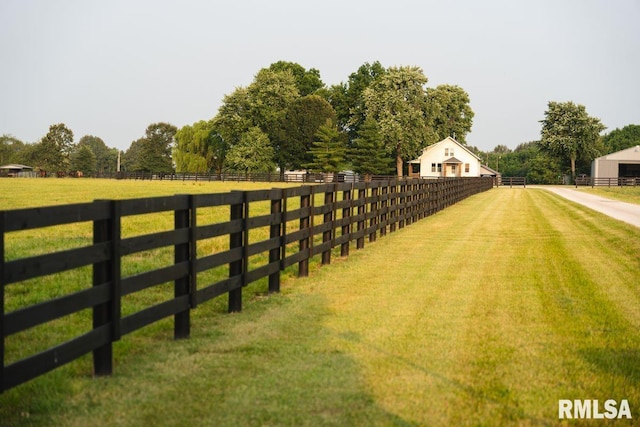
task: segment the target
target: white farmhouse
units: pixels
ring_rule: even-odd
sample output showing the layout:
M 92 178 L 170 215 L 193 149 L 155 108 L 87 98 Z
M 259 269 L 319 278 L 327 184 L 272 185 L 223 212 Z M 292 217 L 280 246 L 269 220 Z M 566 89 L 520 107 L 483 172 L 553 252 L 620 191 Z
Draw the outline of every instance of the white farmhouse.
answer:
M 425 148 L 421 156 L 416 159 L 409 162 L 410 166 L 413 170 L 413 175 L 425 178 L 448 177 L 478 177 L 484 173 L 481 169 L 481 158 L 451 137 L 445 139 Z

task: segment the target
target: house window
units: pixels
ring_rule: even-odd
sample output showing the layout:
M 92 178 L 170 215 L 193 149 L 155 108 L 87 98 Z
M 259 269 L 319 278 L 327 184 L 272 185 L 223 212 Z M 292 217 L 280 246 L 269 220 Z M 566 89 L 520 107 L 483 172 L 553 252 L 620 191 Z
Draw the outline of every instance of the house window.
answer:
M 447 148 L 445 148 L 445 156 L 449 156 L 449 149 Z
M 443 164 L 439 163 L 437 165 L 437 172 L 440 173 L 442 172 L 442 165 Z
M 452 147 L 450 150 L 450 154 L 453 158 L 454 154 L 454 150 Z
M 456 164 L 452 164 L 451 166 L 451 170 L 452 174 L 456 174 Z
M 469 163 L 465 163 L 465 173 L 469 173 L 470 169 L 470 165 Z
M 431 172 L 436 172 L 436 165 L 437 164 L 433 163 L 431 165 Z

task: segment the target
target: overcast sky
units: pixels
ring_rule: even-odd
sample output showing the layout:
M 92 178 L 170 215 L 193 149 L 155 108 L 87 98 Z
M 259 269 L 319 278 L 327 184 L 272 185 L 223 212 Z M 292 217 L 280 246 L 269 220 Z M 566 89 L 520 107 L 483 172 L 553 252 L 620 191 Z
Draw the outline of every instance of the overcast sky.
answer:
M 468 91 L 475 117 L 468 143 L 489 151 L 500 143 L 514 149 L 519 143 L 539 139 L 541 119 L 549 101 L 572 101 L 585 105 L 589 114 L 600 118 L 610 131 L 631 124 L 640 124 L 640 0 L 461 0 L 443 1 L 419 0 L 367 1 L 329 0 L 310 2 L 299 0 L 170 1 L 162 0 L 0 0 L 0 134 L 10 134 L 25 142 L 38 142 L 52 124 L 63 122 L 75 133 L 75 142 L 88 133 L 102 138 L 108 146 L 127 150 L 132 141 L 143 136 L 147 125 L 164 120 L 179 127 L 215 116 L 224 95 L 251 83 L 258 70 L 282 59 L 319 70 L 326 85 L 342 83 L 365 62 L 380 61 L 383 66 L 415 65 L 421 67 L 429 80 L 427 87 L 453 83 Z

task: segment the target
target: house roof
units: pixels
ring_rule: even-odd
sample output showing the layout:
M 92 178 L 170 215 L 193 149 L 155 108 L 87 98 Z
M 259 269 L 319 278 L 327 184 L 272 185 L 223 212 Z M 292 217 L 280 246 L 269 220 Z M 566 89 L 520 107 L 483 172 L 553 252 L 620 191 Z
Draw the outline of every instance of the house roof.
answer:
M 463 162 L 455 157 L 452 157 L 444 161 L 443 162 L 443 163 L 450 164 L 455 163 L 459 164 L 463 163 Z
M 32 167 L 20 164 L 8 164 L 6 165 L 0 166 L 0 169 L 16 170 L 33 169 Z
M 410 163 L 420 163 L 420 158 L 424 153 L 438 148 L 448 142 L 451 142 L 455 144 L 460 148 L 481 162 L 482 160 L 481 158 L 471 151 L 464 145 L 460 143 L 451 137 L 448 137 L 436 143 L 429 146 L 425 147 L 421 156 L 416 159 L 409 162 Z M 448 160 L 444 163 L 456 163 Z M 458 163 L 463 163 L 453 157 L 451 158 L 457 160 Z
M 491 168 L 487 165 L 482 164 L 481 167 L 481 175 L 493 175 L 497 176 L 501 175 L 501 173 Z
M 616 152 L 607 154 L 603 156 L 597 158 L 594 160 L 640 160 L 640 145 L 636 145 Z

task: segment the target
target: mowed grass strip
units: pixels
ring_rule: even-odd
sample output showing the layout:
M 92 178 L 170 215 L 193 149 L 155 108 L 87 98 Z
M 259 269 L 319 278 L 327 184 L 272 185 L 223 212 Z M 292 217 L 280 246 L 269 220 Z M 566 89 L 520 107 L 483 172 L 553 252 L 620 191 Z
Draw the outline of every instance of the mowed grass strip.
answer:
M 287 280 L 282 293 L 265 298 L 256 294 L 240 314 L 225 315 L 200 305 L 190 340 L 172 342 L 170 327 L 117 360 L 114 377 L 101 379 L 72 375 L 62 369 L 0 395 L 0 423 L 8 425 L 234 425 L 557 425 L 558 399 L 628 399 L 635 420 L 640 413 L 640 231 L 544 191 L 529 189 L 495 189 L 468 199 L 433 216 L 413 224 L 351 254 L 348 260 L 332 260 L 332 265 L 315 269 L 309 278 Z M 127 336 L 115 346 L 127 346 Z
M 640 186 L 618 186 L 610 187 L 601 186 L 597 187 L 579 187 L 579 189 L 588 193 L 604 197 L 631 203 L 640 204 Z

